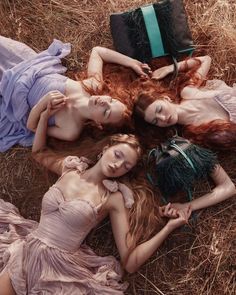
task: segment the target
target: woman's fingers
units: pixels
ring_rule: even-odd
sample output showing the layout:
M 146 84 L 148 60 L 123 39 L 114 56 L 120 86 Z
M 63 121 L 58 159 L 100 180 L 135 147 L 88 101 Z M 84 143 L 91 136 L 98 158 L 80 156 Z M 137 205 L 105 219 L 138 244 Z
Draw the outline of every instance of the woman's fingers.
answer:
M 177 209 L 171 206 L 171 203 L 168 203 L 167 205 L 160 207 L 159 208 L 159 213 L 161 217 L 165 217 L 174 218 L 178 217 L 177 213 Z
M 169 202 L 165 207 L 164 211 L 164 215 L 167 216 L 168 216 L 168 213 L 171 205 Z
M 68 100 L 68 98 L 66 97 L 62 97 L 64 98 L 56 98 L 51 101 L 52 107 L 54 108 L 58 106 L 59 105 L 63 104 L 64 103 L 65 104 Z
M 184 209 L 180 210 L 177 212 L 179 216 L 183 219 L 184 222 L 185 220 L 185 223 L 188 223 L 188 220 L 191 215 L 192 212 L 191 207 L 190 205 Z

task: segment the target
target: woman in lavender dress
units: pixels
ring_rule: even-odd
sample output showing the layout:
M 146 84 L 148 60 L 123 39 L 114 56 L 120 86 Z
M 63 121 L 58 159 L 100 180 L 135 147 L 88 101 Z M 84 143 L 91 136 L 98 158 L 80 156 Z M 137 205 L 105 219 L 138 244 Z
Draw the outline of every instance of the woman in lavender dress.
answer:
M 59 139 L 66 140 L 74 140 L 78 138 L 85 124 L 89 121 L 94 121 L 100 128 L 105 124 L 121 124 L 131 115 L 133 104 L 129 97 L 125 94 L 114 91 L 111 87 L 107 87 L 103 81 L 103 73 L 102 75 L 103 62 L 108 62 L 120 64 L 132 68 L 138 75 L 145 75 L 144 70 L 149 68 L 147 65 L 111 50 L 101 47 L 96 47 L 92 50 L 88 65 L 87 79 L 79 82 L 68 78 L 62 74 L 67 70 L 61 64 L 61 59 L 70 53 L 70 44 L 65 44 L 58 40 L 54 40 L 47 50 L 43 51 L 38 54 L 26 45 L 8 38 L 0 36 L 0 152 L 5 151 L 17 143 L 26 146 L 32 145 L 33 135 L 32 131 L 35 131 L 41 112 L 46 108 L 48 101 L 53 101 L 53 105 L 56 109 L 58 103 L 64 102 L 65 107 L 55 114 L 55 116 L 49 120 L 48 134 Z

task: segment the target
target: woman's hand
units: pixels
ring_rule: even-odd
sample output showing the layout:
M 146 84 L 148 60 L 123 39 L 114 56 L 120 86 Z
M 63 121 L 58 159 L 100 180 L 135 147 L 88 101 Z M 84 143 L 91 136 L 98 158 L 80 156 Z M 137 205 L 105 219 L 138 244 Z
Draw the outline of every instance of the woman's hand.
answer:
M 156 70 L 152 73 L 152 79 L 159 80 L 163 79 L 165 77 L 171 73 L 173 72 L 173 65 L 168 65 L 170 66 L 165 66 L 160 68 Z
M 56 105 L 60 104 L 62 100 L 66 101 L 68 98 L 60 92 L 55 90 L 56 91 L 51 91 L 49 92 L 41 98 L 37 104 L 33 107 L 29 115 L 27 122 L 27 128 L 32 131 L 35 132 L 42 112 L 47 109 L 48 103 L 51 102 L 52 102 L 52 108 L 53 110 L 56 106 Z
M 45 108 L 43 109 L 46 109 L 49 102 L 52 102 L 52 107 L 53 107 L 59 103 L 64 99 L 65 101 L 67 98 L 67 97 L 59 91 L 55 90 L 53 91 L 51 91 L 47 93 L 47 94 L 43 96 L 42 100 L 43 100 L 45 104 Z
M 136 73 L 142 77 L 148 78 L 152 73 L 151 69 L 148 64 L 140 62 L 140 61 L 134 59 L 134 61 L 133 59 L 130 65 L 130 69 L 131 67 Z
M 52 116 L 61 109 L 65 106 L 68 99 L 68 98 L 63 95 L 63 97 L 62 97 L 58 95 L 58 96 L 51 97 L 47 104 L 47 105 L 46 109 L 42 112 L 40 117 L 47 118 L 47 119 Z
M 177 210 L 177 216 L 178 217 L 169 219 L 169 220 L 166 226 L 172 231 L 181 226 L 185 224 L 188 224 L 188 220 L 191 215 L 192 211 L 190 206 L 189 206 L 182 210 Z
M 159 207 L 159 213 L 161 217 L 175 218 L 178 217 L 177 210 L 177 208 L 173 208 L 171 203 L 168 203 L 167 205 Z
M 177 210 L 184 210 L 190 206 L 192 205 L 189 203 L 172 203 L 171 206 L 171 208 L 173 208 Z

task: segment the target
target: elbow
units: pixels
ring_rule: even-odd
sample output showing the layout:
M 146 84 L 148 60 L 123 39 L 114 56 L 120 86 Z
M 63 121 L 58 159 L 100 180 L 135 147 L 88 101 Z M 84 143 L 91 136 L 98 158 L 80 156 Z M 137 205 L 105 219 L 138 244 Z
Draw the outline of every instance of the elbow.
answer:
M 37 131 L 35 130 L 37 129 L 33 127 L 32 124 L 28 123 L 30 122 L 28 120 L 26 125 L 27 129 L 33 132 Z
M 96 46 L 92 48 L 92 53 L 98 53 L 104 48 L 100 46 Z
M 139 269 L 133 265 L 129 265 L 128 262 L 125 266 L 125 271 L 129 273 L 130 274 L 136 273 L 135 272 Z
M 125 264 L 123 261 L 123 264 L 126 272 L 130 273 L 128 274 L 132 274 L 134 273 L 138 270 L 140 265 L 139 264 L 137 261 L 137 259 L 133 260 L 134 259 L 128 259 Z
M 210 65 L 212 61 L 212 58 L 208 55 L 206 55 L 202 57 L 201 60 L 201 61 L 206 63 L 206 64 Z
M 236 194 L 236 187 L 235 185 L 231 180 L 229 184 L 228 182 L 226 189 L 225 187 L 226 191 L 226 192 L 228 196 L 228 198 L 231 197 Z
M 222 196 L 221 198 L 222 201 L 227 199 L 235 195 L 236 193 L 236 188 L 234 183 L 230 180 L 226 181 L 224 181 L 226 182 L 220 185 L 215 188 L 215 192 L 218 193 L 216 194 Z
M 92 48 L 92 54 L 96 54 L 101 55 L 105 50 L 106 52 L 106 48 L 101 46 L 96 46 Z

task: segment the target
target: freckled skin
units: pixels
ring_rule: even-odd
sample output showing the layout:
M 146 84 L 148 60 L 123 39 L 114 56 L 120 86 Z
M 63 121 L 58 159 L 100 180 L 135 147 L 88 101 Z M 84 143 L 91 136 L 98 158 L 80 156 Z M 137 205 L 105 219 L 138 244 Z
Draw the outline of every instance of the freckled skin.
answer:
M 136 151 L 131 147 L 128 144 L 122 143 L 111 147 L 106 150 L 103 155 L 101 159 L 101 167 L 102 171 L 106 177 L 118 177 L 123 175 L 133 168 L 137 162 L 138 157 Z

